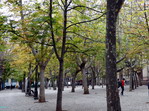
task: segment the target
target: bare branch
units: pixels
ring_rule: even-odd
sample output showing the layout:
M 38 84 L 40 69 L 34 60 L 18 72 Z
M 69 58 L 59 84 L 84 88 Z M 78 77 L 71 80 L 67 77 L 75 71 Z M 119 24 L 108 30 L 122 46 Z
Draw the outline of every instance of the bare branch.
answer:
M 52 6 L 53 0 L 50 0 L 49 14 L 50 20 L 50 25 L 49 23 L 51 30 L 50 29 L 51 33 L 53 44 L 54 50 L 56 55 L 59 60 L 60 58 L 57 51 L 56 45 L 54 32 L 53 27 L 53 23 L 52 19 L 53 21 L 52 15 L 53 11 L 53 7 Z M 62 2 L 63 4 L 63 1 L 61 0 Z
M 75 6 L 67 10 L 67 11 L 71 11 L 73 9 L 80 8 L 81 7 L 86 8 L 90 10 L 92 10 L 99 13 L 104 13 L 102 12 L 89 7 L 81 5 L 76 5 L 78 6 Z
M 78 47 L 74 44 L 70 43 L 66 43 L 66 45 L 70 45 L 74 46 L 74 47 L 79 49 L 79 47 Z
M 87 39 L 94 42 L 106 43 L 104 42 L 95 40 L 82 35 L 75 32 L 67 31 L 67 33 L 71 33 L 81 37 L 85 39 Z
M 54 52 L 54 48 L 53 47 L 50 53 L 49 52 L 48 58 L 45 62 L 45 65 L 47 65 L 50 60 L 51 59 Z
M 125 67 L 118 69 L 117 72 L 121 72 L 124 68 Z
M 61 0 L 61 2 L 63 5 L 64 7 L 64 4 L 63 0 Z
M 67 6 L 67 9 L 69 7 L 72 2 L 72 0 L 70 0 Z
M 58 0 L 58 5 L 60 6 L 63 11 L 64 11 L 64 9 L 59 2 Z
M 125 56 L 120 59 L 121 60 L 116 61 L 116 64 L 120 63 L 120 62 L 126 58 L 126 54 Z
M 99 19 L 105 15 L 107 13 L 103 13 L 102 15 L 96 18 L 89 20 L 76 23 L 70 25 L 65 28 L 67 29 L 75 25 L 79 24 L 86 23 L 98 20 Z
M 48 46 L 53 46 L 53 44 L 44 43 L 43 45 Z M 41 42 L 35 41 L 35 43 L 42 44 Z

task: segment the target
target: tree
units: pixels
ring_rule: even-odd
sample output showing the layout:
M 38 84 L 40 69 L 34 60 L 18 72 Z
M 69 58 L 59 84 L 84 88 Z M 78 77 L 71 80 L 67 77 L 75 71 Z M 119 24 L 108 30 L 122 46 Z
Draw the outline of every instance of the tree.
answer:
M 148 35 L 148 26 L 147 19 L 148 21 L 147 11 L 147 7 L 146 0 L 137 0 L 134 2 L 132 2 L 131 0 L 125 4 L 120 17 L 119 17 L 121 21 L 121 35 L 123 35 L 123 39 L 122 41 L 124 45 L 122 51 L 124 48 L 126 53 L 127 53 L 126 57 L 127 61 L 125 62 L 130 62 L 131 65 L 134 60 L 135 62 L 135 64 L 130 66 L 127 72 L 129 73 L 130 79 L 130 92 L 133 88 L 134 89 L 135 82 L 133 78 L 136 78 L 134 73 L 136 72 L 135 69 L 139 69 L 137 75 L 138 73 L 138 79 L 141 86 L 142 76 L 143 76 L 142 74 L 141 67 L 143 70 L 143 67 L 146 63 L 147 65 L 148 53 L 148 45 L 149 47 L 148 40 L 149 42 Z M 141 61 L 145 60 L 144 61 L 144 62 Z
M 58 85 L 57 102 L 56 111 L 62 111 L 62 89 L 63 77 L 64 67 L 63 69 L 64 63 L 64 56 L 67 51 L 67 40 L 69 40 L 68 35 L 68 33 L 71 29 L 74 25 L 74 27 L 79 25 L 83 23 L 86 23 L 91 22 L 97 20 L 106 14 L 104 13 L 102 13 L 102 15 L 96 18 L 89 20 L 87 20 L 91 18 L 84 16 L 82 16 L 83 21 L 80 22 L 74 20 L 77 20 L 75 19 L 73 20 L 75 21 L 69 21 L 68 18 L 68 14 L 72 15 L 71 14 L 72 9 L 73 10 L 77 10 L 83 8 L 84 10 L 81 11 L 81 15 L 83 13 L 84 15 L 85 8 L 90 9 L 92 8 L 87 8 L 86 4 L 86 0 L 85 2 L 83 1 L 64 0 L 61 0 L 61 2 L 57 1 L 59 6 L 60 6 L 60 12 L 62 12 L 63 13 L 62 24 L 59 29 L 63 30 L 59 38 L 61 38 L 60 43 L 59 41 L 60 46 L 58 48 L 58 43 L 56 41 L 56 37 L 55 30 L 57 30 L 54 26 L 56 21 L 56 16 L 54 16 L 53 9 L 54 11 L 55 6 L 53 0 L 50 0 L 49 14 L 50 20 L 50 24 L 49 22 L 51 34 L 53 42 L 53 47 L 57 58 L 59 62 L 59 68 Z M 57 13 L 59 13 L 58 10 Z M 84 70 L 83 73 L 85 73 Z M 80 14 L 75 14 L 78 15 Z M 59 51 L 57 50 L 60 49 Z M 58 7 L 57 9 L 59 9 Z M 92 10 L 94 10 L 93 8 Z M 80 19 L 78 20 L 80 21 Z M 54 20 L 55 22 L 53 22 Z M 71 16 L 70 17 L 71 19 Z
M 13 4 L 11 5 L 14 12 L 14 16 L 15 15 L 21 18 L 20 20 L 11 20 L 10 22 L 11 28 L 10 32 L 13 33 L 12 39 L 14 39 L 21 44 L 27 44 L 27 45 L 31 50 L 31 51 L 34 56 L 33 60 L 34 59 L 36 61 L 35 66 L 37 66 L 38 64 L 40 71 L 40 87 L 39 102 L 45 102 L 45 96 L 44 77 L 44 73 L 47 65 L 51 58 L 53 53 L 52 44 L 49 32 L 47 29 L 49 28 L 48 21 L 49 18 L 48 17 L 47 8 L 40 8 L 43 6 L 47 7 L 43 3 L 41 7 L 41 4 L 37 1 L 33 3 L 34 4 L 28 2 L 26 3 L 22 3 L 22 0 L 21 0 L 13 2 L 14 1 L 8 1 L 8 5 L 9 3 Z M 30 71 L 28 72 L 32 72 L 30 66 Z M 15 10 L 14 10 L 17 6 L 18 8 Z M 28 74 L 31 75 L 31 73 Z M 17 23 L 19 24 L 14 24 Z M 17 13 L 16 11 L 17 9 Z
M 107 100 L 107 111 L 121 111 L 120 101 L 117 86 L 117 77 L 116 58 L 116 23 L 117 17 L 122 6 L 124 2 L 124 0 L 107 0 L 107 14 L 106 21 L 107 19 L 106 34 L 106 78 L 107 82 L 106 84 Z

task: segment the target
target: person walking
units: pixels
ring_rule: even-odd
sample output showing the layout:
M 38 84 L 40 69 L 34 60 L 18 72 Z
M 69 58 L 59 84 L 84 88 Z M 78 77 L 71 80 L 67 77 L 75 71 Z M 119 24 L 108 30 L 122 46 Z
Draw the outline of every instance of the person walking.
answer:
M 124 93 L 124 90 L 125 80 L 124 77 L 121 81 L 121 95 L 125 94 Z

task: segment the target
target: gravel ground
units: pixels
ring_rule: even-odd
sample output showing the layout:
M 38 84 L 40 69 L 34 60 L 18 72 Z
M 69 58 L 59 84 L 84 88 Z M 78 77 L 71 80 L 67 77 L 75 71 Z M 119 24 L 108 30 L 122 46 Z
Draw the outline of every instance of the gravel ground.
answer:
M 15 89 L 11 90 L 7 89 L 7 90 L 0 91 L 0 111 L 55 111 L 56 105 L 56 97 L 57 91 L 46 89 L 46 101 L 48 102 L 42 103 L 38 103 L 37 100 L 34 100 L 33 97 L 26 97 L 25 94 L 20 91 L 21 90 Z M 78 86 L 80 87 L 76 87 L 76 91 L 75 93 L 71 93 L 71 87 L 67 88 L 65 88 L 65 90 L 63 93 L 63 110 L 68 111 L 106 111 L 106 91 L 105 87 L 97 86 L 96 85 L 95 90 L 91 90 L 90 88 L 90 94 L 88 95 L 84 95 L 83 92 L 82 87 Z M 147 86 L 141 86 L 139 87 L 135 90 L 131 92 L 128 91 L 128 86 L 125 86 L 124 96 L 120 96 L 121 104 L 122 111 L 149 111 L 149 98 Z

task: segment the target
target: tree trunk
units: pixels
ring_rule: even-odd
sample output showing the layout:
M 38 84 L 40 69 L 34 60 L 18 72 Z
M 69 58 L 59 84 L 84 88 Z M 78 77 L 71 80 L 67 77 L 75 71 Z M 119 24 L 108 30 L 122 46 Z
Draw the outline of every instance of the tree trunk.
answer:
M 62 91 L 64 91 L 65 83 L 65 78 L 63 77 L 62 87 Z
M 142 86 L 142 80 L 140 76 L 141 75 L 138 76 L 139 80 L 139 85 Z
M 105 84 L 104 83 L 104 78 L 102 76 L 101 80 L 102 84 L 101 82 L 102 86 L 102 89 Z
M 116 20 L 119 12 L 121 8 L 124 1 L 125 0 L 107 0 L 107 17 L 106 36 L 106 84 L 107 100 L 107 111 L 121 111 L 120 100 L 117 85 L 117 76 L 116 59 Z
M 142 86 L 142 72 L 140 73 L 141 72 L 137 73 L 139 81 L 139 85 Z
M 95 73 L 93 71 L 92 76 L 92 82 L 91 80 L 92 85 L 92 89 L 94 89 L 95 83 Z
M 99 82 L 100 80 L 98 76 L 96 78 L 96 85 L 100 85 Z
M 0 79 L 0 90 L 2 90 L 2 83 Z
M 31 93 L 31 78 L 32 70 L 31 63 L 30 62 L 29 67 L 28 71 L 29 69 L 28 78 L 28 82 L 27 85 L 28 83 L 27 88 L 27 93 L 30 97 Z
M 31 81 L 30 77 L 31 79 L 30 75 L 28 78 L 28 82 L 27 93 L 30 97 L 31 94 Z
M 56 80 L 53 80 L 53 90 L 56 90 Z
M 87 82 L 87 78 L 86 69 L 84 68 L 82 69 L 83 81 L 84 93 L 85 94 L 89 94 L 88 83 Z
M 139 86 L 138 83 L 138 77 L 136 72 L 136 86 L 138 87 Z
M 76 76 L 73 76 L 72 79 L 72 88 L 71 92 L 75 92 L 75 88 Z
M 76 83 L 75 85 L 76 81 L 76 78 L 77 74 L 82 70 L 80 69 L 81 67 L 80 68 L 76 68 L 75 74 L 74 72 L 72 75 L 72 81 L 71 86 L 72 84 L 72 88 L 71 92 L 75 92 Z
M 53 90 L 56 90 L 55 78 L 56 77 L 52 75 L 52 71 L 50 69 L 50 73 L 51 81 L 50 79 L 51 83 L 51 87 L 53 87 Z
M 46 101 L 45 98 L 45 87 L 44 78 L 45 66 L 41 65 L 40 66 L 40 76 L 39 74 L 40 80 L 40 87 L 39 98 L 39 102 L 45 102 Z
M 22 84 L 22 92 L 25 92 L 25 72 L 24 72 Z
M 58 63 L 60 63 L 59 67 L 59 71 L 58 82 L 58 86 L 57 99 L 56 111 L 62 111 L 62 96 L 63 86 L 62 82 L 63 84 L 63 60 L 62 60 Z
M 134 69 L 130 68 L 130 72 L 129 76 L 130 74 L 129 86 L 129 91 L 132 91 L 133 89 L 133 70 Z
M 134 73 L 134 84 L 135 90 L 137 87 L 137 76 L 135 71 Z
M 49 85 L 48 87 L 49 80 L 50 79 L 46 78 L 45 83 L 45 88 L 48 89 Z
M 134 80 L 134 73 L 133 68 L 130 68 L 130 79 L 129 86 L 130 84 L 129 88 L 129 92 L 130 91 L 134 90 L 135 81 Z
M 68 81 L 69 83 L 69 78 L 65 77 L 65 82 L 63 83 L 66 83 L 67 88 L 69 88 L 69 84 Z
M 133 71 L 132 78 L 132 90 L 134 90 L 135 81 L 134 80 L 134 73 Z
M 38 65 L 36 65 L 35 80 L 35 84 L 34 93 L 34 99 L 38 99 L 38 74 L 39 76 L 38 71 Z

